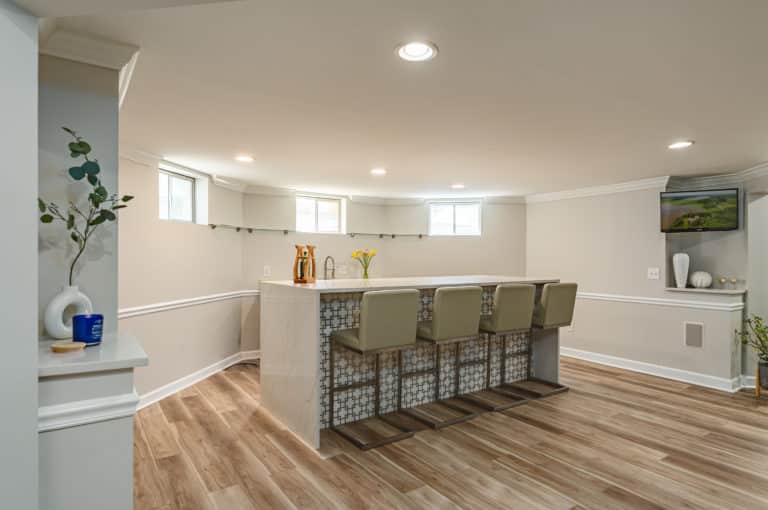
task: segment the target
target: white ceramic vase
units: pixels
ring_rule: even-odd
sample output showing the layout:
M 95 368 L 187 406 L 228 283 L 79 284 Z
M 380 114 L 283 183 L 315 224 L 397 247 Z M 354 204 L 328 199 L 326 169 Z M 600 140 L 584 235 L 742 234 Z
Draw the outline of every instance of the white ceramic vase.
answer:
M 82 314 L 89 314 L 93 312 L 93 308 L 92 303 L 88 297 L 80 291 L 77 286 L 66 286 L 49 302 L 44 312 L 44 325 L 48 336 L 58 339 L 72 338 L 72 323 L 71 316 Z M 74 307 L 74 313 L 65 321 L 64 313 L 70 307 Z
M 688 275 L 690 264 L 690 258 L 688 254 L 684 253 L 675 253 L 672 260 L 676 286 L 678 288 L 685 288 L 688 280 Z
M 712 284 L 713 279 L 710 273 L 703 271 L 696 271 L 691 275 L 690 280 L 690 284 L 695 288 L 703 289 L 705 288 L 709 288 Z

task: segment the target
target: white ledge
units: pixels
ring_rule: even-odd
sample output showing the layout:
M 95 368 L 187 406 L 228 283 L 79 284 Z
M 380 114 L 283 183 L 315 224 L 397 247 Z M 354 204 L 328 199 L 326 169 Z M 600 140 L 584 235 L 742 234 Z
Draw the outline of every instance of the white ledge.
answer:
M 743 310 L 745 306 L 743 300 L 735 301 L 721 301 L 717 302 L 709 301 L 701 301 L 637 296 L 584 292 L 577 292 L 577 299 L 599 301 L 618 302 L 660 306 L 718 311 L 731 312 Z
M 725 295 L 742 295 L 746 293 L 748 289 L 726 289 L 704 288 L 686 288 L 668 287 L 664 289 L 669 292 L 691 293 L 698 294 Z
M 66 353 L 54 353 L 49 349 L 54 340 L 44 340 L 40 342 L 38 354 L 38 377 L 47 377 L 133 368 L 148 365 L 148 357 L 135 338 L 124 333 L 106 335 L 100 345 L 86 348 L 82 351 Z
M 139 398 L 136 392 L 126 394 L 80 401 L 69 402 L 61 404 L 39 407 L 38 412 L 38 432 L 44 432 L 131 416 L 135 414 Z
M 176 309 L 200 305 L 225 300 L 234 299 L 242 297 L 255 296 L 259 294 L 259 290 L 242 290 L 194 297 L 165 302 L 154 303 L 140 306 L 124 308 L 118 310 L 118 320 Z

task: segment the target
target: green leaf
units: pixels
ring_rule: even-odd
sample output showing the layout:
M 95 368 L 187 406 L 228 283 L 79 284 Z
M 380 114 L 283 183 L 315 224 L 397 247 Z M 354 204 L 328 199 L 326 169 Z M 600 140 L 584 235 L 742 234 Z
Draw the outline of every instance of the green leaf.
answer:
M 38 207 L 40 212 L 43 213 L 46 211 L 46 205 L 44 201 L 42 199 L 38 198 Z
M 67 127 L 62 127 L 63 130 L 71 135 L 77 137 L 76 132 L 71 129 Z
M 72 178 L 79 181 L 80 180 L 87 174 L 83 168 L 84 167 L 72 167 L 69 169 L 69 173 Z
M 128 207 L 125 205 L 116 205 L 112 207 L 112 210 L 116 210 Z
M 73 214 L 69 214 L 67 221 L 67 229 L 70 230 L 74 227 L 75 222 L 75 218 Z
M 55 218 L 51 215 L 49 214 L 45 214 L 40 217 L 40 221 L 43 223 L 52 223 L 54 219 Z
M 130 195 L 125 195 L 122 197 L 122 201 L 124 202 L 128 202 L 131 201 L 134 197 Z
M 80 240 L 78 236 L 75 232 L 72 232 L 70 236 L 71 239 L 75 242 L 79 244 L 80 242 Z
M 90 176 L 95 176 L 100 172 L 100 168 L 99 164 L 95 161 L 86 161 L 82 166 L 83 170 Z
M 73 158 L 78 158 L 82 155 L 80 153 L 72 152 L 71 151 L 70 156 Z
M 82 140 L 75 142 L 71 142 L 67 145 L 72 153 L 76 153 L 86 155 L 91 152 L 91 146 L 86 142 Z
M 95 218 L 89 223 L 91 226 L 95 226 L 104 223 L 106 220 L 103 215 L 100 215 Z
M 101 217 L 105 218 L 105 220 L 111 221 L 115 221 L 116 219 L 116 215 L 111 211 L 106 209 L 101 211 Z
M 95 193 L 101 197 L 102 199 L 106 199 L 108 196 L 108 192 L 105 187 L 101 186 L 98 186 L 98 187 L 94 189 L 94 193 Z
M 95 186 L 98 184 L 99 180 L 96 176 L 92 175 L 88 175 L 87 178 L 88 182 L 93 186 Z

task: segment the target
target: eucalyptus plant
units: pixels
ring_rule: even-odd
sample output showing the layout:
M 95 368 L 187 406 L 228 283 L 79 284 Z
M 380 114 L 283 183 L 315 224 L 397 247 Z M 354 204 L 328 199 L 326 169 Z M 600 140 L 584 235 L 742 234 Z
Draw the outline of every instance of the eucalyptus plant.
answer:
M 61 128 L 75 140 L 67 144 L 72 159 L 82 159 L 82 163 L 78 166 L 69 167 L 68 174 L 74 181 L 81 181 L 85 179 L 91 188 L 86 203 L 80 204 L 70 201 L 67 208 L 63 209 L 54 203 L 38 198 L 38 207 L 41 214 L 40 219 L 42 223 L 48 224 L 58 221 L 62 222 L 69 233 L 69 238 L 76 246 L 76 253 L 70 265 L 68 283 L 72 286 L 74 270 L 78 261 L 86 250 L 89 241 L 95 231 L 103 224 L 116 221 L 118 210 L 127 207 L 126 203 L 134 198 L 128 194 L 120 197 L 116 194 L 110 194 L 103 185 L 99 176 L 101 170 L 98 161 L 88 156 L 92 151 L 91 145 L 73 130 L 66 127 Z
M 766 326 L 762 317 L 753 314 L 751 318 L 748 318 L 745 322 L 746 328 L 742 331 L 736 331 L 742 344 L 751 346 L 755 351 L 759 359 L 763 363 L 768 363 L 768 326 Z

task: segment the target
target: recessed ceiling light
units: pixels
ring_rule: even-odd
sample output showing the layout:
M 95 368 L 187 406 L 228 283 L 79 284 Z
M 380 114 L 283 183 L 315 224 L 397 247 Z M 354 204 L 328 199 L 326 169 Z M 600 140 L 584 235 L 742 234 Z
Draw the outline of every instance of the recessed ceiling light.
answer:
M 372 175 L 379 176 L 385 175 L 387 173 L 386 169 L 382 168 L 374 168 L 370 170 L 370 172 Z
M 247 155 L 239 155 L 235 157 L 236 160 L 240 162 L 244 162 L 249 163 L 254 161 L 254 160 L 253 156 Z
M 396 48 L 396 53 L 401 59 L 412 62 L 421 62 L 430 60 L 436 57 L 438 52 L 437 46 L 433 43 L 428 41 L 415 41 L 399 44 Z
M 451 187 L 453 189 L 464 189 L 465 187 L 465 185 L 461 183 L 454 183 L 456 184 L 452 184 Z
M 685 149 L 691 147 L 695 142 L 692 140 L 684 140 L 682 141 L 678 141 L 673 143 L 669 145 L 668 146 L 669 149 L 676 150 Z

